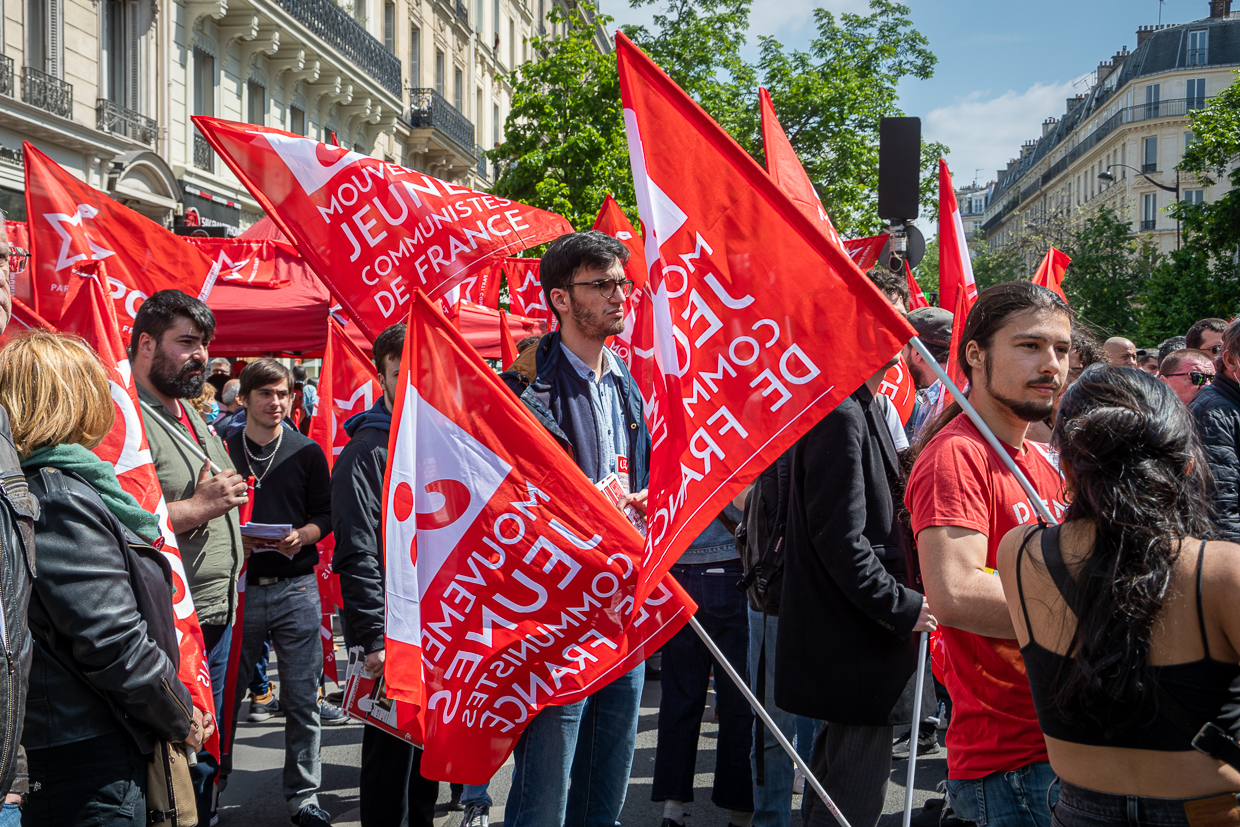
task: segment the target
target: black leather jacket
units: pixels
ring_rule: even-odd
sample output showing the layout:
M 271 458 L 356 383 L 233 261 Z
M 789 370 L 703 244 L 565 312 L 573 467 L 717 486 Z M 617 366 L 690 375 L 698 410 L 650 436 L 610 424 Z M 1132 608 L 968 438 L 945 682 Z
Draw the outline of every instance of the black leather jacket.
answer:
M 0 614 L 3 620 L 3 632 L 0 642 L 3 646 L 4 668 L 0 672 L 0 794 L 29 792 L 24 753 L 20 747 L 32 650 L 26 619 L 31 592 L 31 579 L 35 571 L 34 519 L 39 513 L 38 503 L 30 493 L 11 436 L 7 412 L 0 406 Z
M 178 743 L 189 735 L 193 702 L 176 674 L 179 660 L 171 597 L 171 572 L 159 552 L 128 529 L 109 511 L 94 488 L 76 476 L 48 467 L 26 469 L 31 492 L 38 498 L 42 512 L 34 527 L 39 566 L 28 617 L 35 644 L 23 743 L 27 750 L 57 746 L 119 731 L 126 732 L 141 753 L 151 753 L 159 738 Z

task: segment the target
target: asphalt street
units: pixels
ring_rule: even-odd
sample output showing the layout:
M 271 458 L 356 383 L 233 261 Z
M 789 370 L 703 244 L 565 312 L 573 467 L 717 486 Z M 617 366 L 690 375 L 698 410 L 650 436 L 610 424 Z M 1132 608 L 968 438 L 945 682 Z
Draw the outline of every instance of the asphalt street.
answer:
M 220 800 L 220 827 L 286 827 L 290 822 L 281 792 L 281 771 L 284 757 L 283 718 L 279 716 L 259 725 L 243 721 L 249 704 L 243 702 L 232 777 Z M 324 728 L 322 739 L 322 784 L 319 803 L 331 814 L 336 827 L 358 827 L 358 782 L 363 724 L 353 722 L 344 726 Z M 657 721 L 660 691 L 658 680 L 647 680 L 643 694 L 637 743 L 626 802 L 620 821 L 626 827 L 660 827 L 663 804 L 649 801 L 657 740 Z M 699 741 L 697 771 L 694 784 L 696 801 L 686 806 L 689 827 L 727 827 L 730 814 L 709 803 L 718 726 L 713 721 L 713 691 L 708 698 Z M 918 759 L 914 798 L 916 810 L 927 798 L 935 797 L 935 787 L 946 778 L 945 751 L 937 755 Z M 901 823 L 907 762 L 898 760 L 894 765 L 880 827 L 897 827 Z M 491 808 L 491 825 L 501 827 L 512 768 L 511 759 L 489 785 L 496 806 Z M 462 817 L 458 811 L 437 816 L 436 827 L 458 827 Z M 793 798 L 793 825 L 799 824 L 800 795 Z M 447 802 L 450 788 L 445 782 L 440 789 L 440 802 Z M 275 663 L 270 674 L 275 679 Z

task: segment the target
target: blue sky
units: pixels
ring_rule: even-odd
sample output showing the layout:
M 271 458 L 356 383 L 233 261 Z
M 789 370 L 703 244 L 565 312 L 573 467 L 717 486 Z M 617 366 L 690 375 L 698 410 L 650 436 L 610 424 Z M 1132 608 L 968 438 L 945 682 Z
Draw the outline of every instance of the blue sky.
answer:
M 904 113 L 922 117 L 925 137 L 945 142 L 951 149 L 948 161 L 958 185 L 975 179 L 986 182 L 1017 153 L 1022 142 L 1039 135 L 1044 118 L 1062 115 L 1067 97 L 1086 88 L 1087 76 L 1123 46 L 1135 49 L 1137 27 L 1158 22 L 1159 0 L 903 0 L 911 7 L 914 24 L 927 38 L 939 62 L 932 80 L 907 82 L 899 88 Z M 753 0 L 750 44 L 756 44 L 758 35 L 773 35 L 787 47 L 806 48 L 812 35 L 812 10 L 819 6 L 835 12 L 865 12 L 868 0 Z M 1166 0 L 1162 5 L 1162 23 L 1182 23 L 1209 16 L 1209 0 Z M 600 8 L 621 23 L 648 23 L 651 9 L 630 9 L 626 0 L 600 0 Z M 747 57 L 754 60 L 757 51 L 751 47 Z

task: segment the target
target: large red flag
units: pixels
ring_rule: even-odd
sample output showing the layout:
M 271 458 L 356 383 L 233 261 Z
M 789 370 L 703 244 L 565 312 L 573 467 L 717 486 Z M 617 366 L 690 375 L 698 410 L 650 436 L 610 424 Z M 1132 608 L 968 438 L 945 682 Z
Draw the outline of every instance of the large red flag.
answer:
M 902 356 L 895 365 L 888 369 L 878 390 L 880 394 L 885 395 L 890 399 L 902 424 L 907 424 L 915 406 L 916 396 L 916 386 L 905 361 Z
M 840 246 L 841 240 L 822 204 L 817 192 L 778 120 L 768 92 L 765 88 L 759 87 L 759 97 L 764 151 L 768 174 L 803 214 L 815 224 L 832 243 Z
M 1064 253 L 1055 248 L 1051 247 L 1039 266 L 1032 281 L 1035 284 L 1043 286 L 1053 291 L 1067 302 L 1066 296 L 1062 289 L 1062 284 L 1067 268 L 1070 264 L 1072 259 Z
M 71 175 L 28 142 L 22 144 L 25 155 L 26 202 L 33 256 L 34 310 L 54 325 L 60 320 L 73 276 L 72 268 L 91 262 L 106 262 L 106 272 L 123 342 L 128 341 L 132 320 L 145 298 L 158 290 L 177 289 L 205 300 L 214 282 L 217 268 L 207 255 L 151 220 L 122 205 Z
M 953 312 L 953 320 L 952 333 L 949 346 L 948 359 L 946 372 L 958 388 L 966 389 L 967 381 L 958 361 L 958 350 L 966 323 L 968 314 L 973 302 L 968 301 L 966 294 L 961 290 L 957 294 Z M 944 391 L 938 396 L 943 407 L 950 402 L 949 394 Z
M 943 308 L 956 308 L 958 292 L 965 296 L 964 308 L 966 313 L 976 299 L 977 292 L 967 240 L 953 186 L 952 179 L 945 160 L 940 159 L 939 164 L 939 306 Z
M 625 245 L 630 253 L 630 258 L 625 267 L 627 277 L 635 283 L 635 289 L 639 290 L 645 285 L 648 275 L 648 270 L 645 258 L 643 241 L 624 212 L 609 192 L 597 215 L 592 228 L 615 238 Z
M 371 340 L 403 315 L 413 291 L 420 289 L 437 299 L 462 280 L 481 272 L 489 261 L 550 241 L 573 229 L 563 217 L 495 196 L 461 187 L 397 165 L 280 130 L 195 116 L 196 126 L 325 282 L 331 292 Z
M 411 305 L 389 447 L 384 510 L 386 616 L 385 675 L 389 697 L 415 705 L 425 750 L 421 770 L 428 778 L 484 784 L 504 762 L 528 722 L 543 706 L 580 700 L 636 666 L 685 624 L 696 607 L 670 577 L 664 578 L 648 602 L 635 599 L 641 575 L 642 539 L 624 514 L 596 488 L 428 299 L 419 293 Z
M 539 279 L 540 259 L 512 257 L 504 260 L 503 267 L 509 291 L 510 308 L 513 313 L 545 322 L 551 330 L 558 326 L 555 317 L 547 302 Z
M 648 564 L 643 568 L 644 586 L 650 588 L 725 505 L 796 440 L 889 360 L 915 332 L 838 246 L 831 243 L 742 148 L 621 32 L 616 37 L 622 100 L 638 202 L 645 227 L 655 367 L 644 393 L 653 442 L 648 507 Z
M 330 468 L 350 439 L 342 427 L 348 418 L 373 406 L 383 396 L 374 364 L 349 337 L 344 328 L 335 318 L 328 318 L 328 338 L 319 379 L 318 391 L 318 404 L 307 435 L 322 448 Z
M 291 244 L 271 239 L 186 237 L 185 241 L 197 247 L 220 264 L 218 280 L 225 283 L 257 287 L 282 288 L 292 283 L 294 269 L 303 266 L 298 254 Z
M 113 466 L 122 489 L 134 497 L 142 508 L 156 515 L 160 524 L 163 543 L 158 548 L 172 571 L 174 593 L 172 598 L 180 657 L 179 676 L 191 694 L 195 707 L 213 715 L 215 709 L 204 641 L 175 536 L 168 519 L 168 511 L 145 434 L 136 388 L 116 318 L 115 305 L 104 292 L 98 279 L 106 276 L 107 262 L 82 265 L 82 269 L 97 271 L 99 276 L 75 275 L 59 326 L 62 331 L 79 335 L 97 352 L 108 379 L 116 409 L 116 420 L 112 429 L 94 450 L 95 454 Z M 219 757 L 218 733 L 207 743 L 207 749 Z

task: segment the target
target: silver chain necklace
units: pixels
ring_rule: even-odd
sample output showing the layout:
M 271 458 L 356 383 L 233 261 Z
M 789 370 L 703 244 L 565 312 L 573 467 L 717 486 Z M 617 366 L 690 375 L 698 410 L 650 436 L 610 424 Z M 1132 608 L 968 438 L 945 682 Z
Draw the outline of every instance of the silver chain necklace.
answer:
M 275 457 L 278 452 L 285 429 L 281 423 L 274 448 L 269 456 L 264 458 L 256 457 L 249 449 L 249 437 L 243 433 L 243 444 L 248 460 L 248 464 L 252 472 L 254 469 L 254 463 L 259 462 L 267 462 L 266 467 L 261 474 L 256 476 L 255 488 L 261 488 L 262 481 L 269 472 L 273 466 Z

